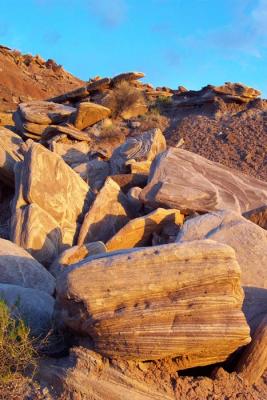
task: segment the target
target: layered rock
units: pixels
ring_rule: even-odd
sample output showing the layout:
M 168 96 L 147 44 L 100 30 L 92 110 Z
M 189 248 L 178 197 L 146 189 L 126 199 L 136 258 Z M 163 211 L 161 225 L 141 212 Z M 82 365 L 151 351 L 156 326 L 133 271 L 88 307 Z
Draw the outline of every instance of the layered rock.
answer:
M 48 125 L 65 121 L 77 110 L 72 107 L 58 104 L 56 103 L 44 101 L 34 101 L 29 103 L 21 103 L 19 106 L 19 111 L 21 115 L 26 121 L 37 124 L 44 125 Z
M 187 213 L 191 213 L 195 211 L 205 212 L 217 210 L 228 209 L 242 212 L 265 205 L 267 201 L 267 183 L 261 181 L 219 164 L 208 160 L 196 154 L 182 149 L 171 148 L 158 156 L 153 163 L 148 180 L 148 184 L 141 193 L 140 197 L 145 203 L 155 207 L 161 206 L 178 209 Z
M 101 105 L 90 102 L 81 102 L 78 107 L 75 118 L 74 126 L 78 129 L 82 130 L 106 118 L 111 114 L 111 110 L 108 108 Z
M 23 142 L 21 138 L 13 132 L 7 128 L 1 127 L 0 130 L 0 178 L 3 182 L 9 184 L 7 185 L 14 186 L 14 168 L 17 162 L 21 161 L 23 158 L 20 148 Z
M 240 286 L 240 271 L 233 249 L 225 245 L 206 240 L 179 244 L 173 244 L 113 252 L 90 258 L 69 268 L 58 281 L 57 294 L 57 318 L 73 331 L 84 336 L 88 335 L 93 340 L 96 351 L 111 357 L 146 360 L 177 356 L 178 369 L 219 362 L 224 360 L 239 347 L 249 342 L 249 329 L 241 309 L 243 300 L 243 292 Z

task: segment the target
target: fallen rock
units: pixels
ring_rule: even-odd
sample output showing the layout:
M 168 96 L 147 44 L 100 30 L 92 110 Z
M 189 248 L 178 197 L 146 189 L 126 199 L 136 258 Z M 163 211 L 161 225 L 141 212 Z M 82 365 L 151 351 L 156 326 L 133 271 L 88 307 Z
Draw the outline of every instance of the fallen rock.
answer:
M 122 73 L 116 76 L 111 80 L 111 84 L 113 85 L 117 85 L 119 83 L 123 81 L 132 81 L 143 78 L 145 75 L 144 73 L 140 72 L 130 72 L 126 73 Z
M 89 156 L 88 154 L 90 150 L 90 146 L 89 146 L 88 142 L 84 142 L 82 141 L 75 143 L 61 143 L 56 141 L 52 141 L 50 148 L 51 151 L 61 156 L 66 163 L 71 166 L 75 164 L 87 162 L 89 160 Z
M 262 206 L 267 203 L 267 183 L 261 181 L 219 164 L 208 160 L 196 154 L 182 149 L 171 148 L 157 157 L 151 167 L 147 185 L 140 195 L 141 200 L 145 203 L 155 208 L 160 206 L 179 209 L 185 213 L 191 213 L 195 211 L 205 212 L 226 209 L 230 209 L 240 212 L 244 212 L 248 210 Z
M 9 284 L 21 286 L 23 287 L 41 290 L 52 295 L 55 288 L 55 280 L 51 274 L 36 260 L 26 251 L 8 240 L 0 239 L 0 284 Z
M 248 325 L 242 312 L 243 292 L 240 286 L 240 270 L 235 258 L 234 250 L 228 246 L 212 241 L 205 240 L 186 243 L 117 251 L 90 258 L 69 268 L 57 282 L 57 320 L 62 322 L 72 331 L 84 336 L 91 336 L 96 351 L 109 357 L 118 357 L 143 360 L 160 359 L 167 357 L 177 357 L 177 370 L 224 361 L 233 352 L 250 341 Z
M 182 225 L 183 223 L 183 216 L 179 210 L 167 210 L 160 208 L 144 216 L 134 219 L 130 221 L 115 234 L 106 244 L 107 250 L 110 251 L 123 249 L 127 249 L 135 247 L 139 247 L 147 245 L 152 238 L 152 233 L 159 233 L 165 225 L 171 224 Z
M 5 183 L 12 186 L 14 185 L 14 168 L 15 164 L 23 159 L 23 156 L 20 150 L 20 146 L 22 145 L 23 141 L 20 136 L 16 135 L 15 133 L 8 129 L 4 127 L 0 127 L 0 179 Z
M 59 258 L 53 262 L 49 269 L 51 274 L 56 277 L 62 272 L 69 266 L 78 262 L 90 256 L 98 254 L 106 253 L 107 251 L 106 247 L 103 242 L 97 241 L 99 242 L 86 243 L 82 245 L 78 245 L 66 250 L 60 254 Z
M 244 217 L 254 223 L 258 225 L 262 228 L 266 230 L 267 230 L 267 205 L 264 205 L 264 206 L 248 211 L 244 213 L 243 214 Z
M 110 174 L 110 167 L 108 162 L 101 160 L 96 159 L 92 160 L 88 161 L 90 162 L 80 164 L 73 167 L 74 171 L 78 173 L 83 180 L 88 183 L 88 184 L 92 190 L 99 191 L 102 187 L 106 179 Z
M 136 161 L 136 162 L 151 161 L 156 157 L 156 155 L 162 152 L 166 149 L 166 143 L 165 138 L 160 129 L 156 128 L 148 131 L 133 138 L 127 139 L 125 143 L 118 147 L 114 152 L 110 160 L 112 170 L 112 174 L 118 174 L 130 172 L 127 169 L 127 164 L 131 159 L 131 162 Z
M 129 200 L 132 205 L 133 209 L 135 209 L 137 213 L 140 211 L 143 206 L 142 202 L 139 200 L 139 196 L 142 190 L 141 188 L 137 187 L 133 187 L 127 192 L 127 196 Z
M 14 315 L 24 320 L 29 327 L 32 335 L 39 336 L 47 333 L 51 327 L 54 308 L 54 298 L 47 293 L 36 289 L 26 288 L 20 286 L 0 283 L 0 298 L 5 300 Z
M 34 101 L 27 103 L 21 103 L 18 108 L 21 115 L 26 121 L 38 124 L 45 125 L 62 122 L 67 120 L 76 110 L 75 108 L 51 102 L 37 100 L 39 101 Z
M 126 196 L 120 189 L 119 185 L 109 177 L 98 194 L 93 204 L 85 216 L 79 233 L 78 242 L 79 245 L 90 242 L 99 241 L 106 242 L 130 220 L 130 216 L 132 216 L 132 212 L 130 203 Z
M 111 114 L 111 110 L 108 108 L 98 104 L 90 102 L 81 102 L 78 107 L 75 119 L 74 126 L 78 129 L 82 130 L 106 118 Z
M 148 111 L 148 108 L 144 101 L 139 101 L 132 105 L 128 108 L 122 112 L 121 112 L 120 116 L 125 120 L 129 120 L 129 119 L 137 117 L 144 114 Z
M 253 330 L 257 325 L 263 313 L 267 313 L 267 302 L 264 302 L 262 297 L 265 291 L 265 299 L 267 300 L 267 232 L 255 224 L 247 220 L 239 214 L 232 211 L 222 211 L 205 214 L 186 221 L 177 237 L 177 241 L 180 243 L 187 241 L 210 239 L 229 245 L 235 250 L 237 260 L 241 269 L 241 282 L 245 290 L 244 312 L 251 327 Z M 259 288 L 264 289 L 263 293 Z
M 147 182 L 147 176 L 143 174 L 120 174 L 116 175 L 112 175 L 112 179 L 118 184 L 123 192 L 127 194 L 130 189 L 134 187 L 138 187 L 143 188 L 146 186 Z

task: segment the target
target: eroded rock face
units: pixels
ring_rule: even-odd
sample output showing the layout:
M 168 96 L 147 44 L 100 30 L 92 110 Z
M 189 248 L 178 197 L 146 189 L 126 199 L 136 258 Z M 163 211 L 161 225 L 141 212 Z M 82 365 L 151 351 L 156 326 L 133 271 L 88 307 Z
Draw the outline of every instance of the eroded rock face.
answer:
M 114 174 L 127 173 L 127 164 L 131 164 L 134 161 L 138 162 L 145 161 L 153 161 L 157 154 L 163 152 L 166 148 L 166 143 L 165 138 L 160 129 L 155 128 L 137 136 L 137 137 L 127 139 L 126 142 L 117 148 L 112 155 L 110 162 L 111 164 L 112 173 Z
M 104 243 L 108 240 L 121 228 L 130 220 L 130 216 L 132 216 L 131 204 L 125 194 L 121 190 L 118 184 L 109 177 L 98 194 L 93 204 L 85 216 L 80 231 L 78 239 L 78 245 L 96 241 L 103 241 Z
M 88 209 L 93 196 L 88 185 L 57 155 L 44 148 L 42 145 L 31 142 L 28 142 L 26 148 L 24 160 L 16 170 L 16 193 L 13 206 L 14 210 L 14 215 L 12 227 L 12 240 L 23 247 L 28 243 L 26 248 L 40 261 L 51 261 L 54 251 L 57 253 L 57 247 L 63 249 L 67 246 L 72 246 L 79 223 L 82 219 L 84 214 Z M 22 225 L 22 221 L 27 221 L 27 225 Z M 47 251 L 47 260 L 43 259 Z M 28 211 L 28 215 L 24 214 Z
M 208 160 L 196 154 L 185 150 L 175 148 L 171 148 L 158 156 L 153 163 L 149 174 L 148 184 L 141 193 L 140 197 L 145 203 L 154 207 L 162 206 L 179 209 L 187 213 L 191 213 L 195 211 L 205 212 L 226 209 L 230 209 L 239 212 L 243 212 L 266 204 L 267 200 L 267 183 L 261 181 L 219 164 Z
M 0 178 L 3 182 L 9 184 L 7 185 L 14 186 L 14 170 L 15 164 L 23 159 L 23 156 L 20 150 L 20 146 L 22 145 L 23 141 L 20 136 L 16 135 L 15 133 L 8 129 L 4 127 L 0 127 Z
M 267 205 L 265 205 L 264 206 L 251 210 L 248 211 L 242 214 L 247 219 L 263 228 L 263 229 L 267 230 Z
M 46 101 L 41 101 L 34 101 L 27 103 L 21 103 L 19 106 L 19 111 L 21 115 L 26 121 L 38 124 L 48 125 L 54 123 L 58 123 L 67 120 L 76 110 L 75 108 L 68 106 Z
M 65 162 L 69 165 L 71 166 L 80 163 L 84 163 L 89 161 L 89 156 L 88 154 L 90 150 L 90 147 L 88 143 L 83 141 L 76 143 L 62 143 L 54 141 L 52 141 L 50 148 L 52 152 L 54 152 L 62 157 Z
M 26 251 L 8 240 L 0 239 L 0 283 L 16 285 L 28 288 L 41 290 L 50 294 L 53 294 L 55 287 L 55 280 L 51 274 L 37 261 Z
M 21 286 L 0 283 L 0 298 L 5 300 L 15 316 L 24 320 L 29 327 L 32 335 L 38 336 L 47 333 L 51 327 L 54 308 L 54 298 L 44 291 L 30 288 L 25 288 Z
M 231 246 L 235 251 L 237 260 L 241 269 L 241 283 L 245 288 L 246 298 L 245 296 L 244 308 L 247 319 L 253 329 L 261 317 L 264 312 L 267 313 L 267 271 L 266 267 L 267 263 L 267 233 L 265 230 L 236 213 L 231 211 L 222 211 L 205 214 L 188 220 L 183 226 L 177 238 L 178 243 L 204 239 L 211 239 Z
M 151 239 L 153 233 L 159 233 L 163 229 L 164 225 L 170 225 L 174 223 L 176 225 L 181 225 L 183 222 L 183 216 L 179 210 L 167 210 L 160 208 L 144 216 L 134 219 L 130 221 L 115 234 L 106 244 L 108 251 L 118 250 L 123 249 L 129 249 L 135 247 L 140 247 L 148 244 Z
M 111 114 L 111 110 L 108 108 L 98 104 L 90 102 L 83 102 L 79 104 L 76 115 L 74 124 L 76 128 L 82 130 L 106 118 Z
M 241 309 L 243 300 L 243 292 L 240 286 L 240 270 L 235 258 L 234 250 L 228 246 L 211 241 L 206 240 L 179 244 L 174 244 L 112 252 L 102 256 L 91 257 L 69 268 L 60 278 L 57 289 L 57 318 L 73 331 L 79 334 L 88 335 L 93 339 L 96 351 L 108 356 L 145 360 L 162 358 L 170 356 L 179 356 L 178 367 L 187 368 L 199 365 L 205 365 L 225 360 L 237 348 L 249 342 L 249 329 Z

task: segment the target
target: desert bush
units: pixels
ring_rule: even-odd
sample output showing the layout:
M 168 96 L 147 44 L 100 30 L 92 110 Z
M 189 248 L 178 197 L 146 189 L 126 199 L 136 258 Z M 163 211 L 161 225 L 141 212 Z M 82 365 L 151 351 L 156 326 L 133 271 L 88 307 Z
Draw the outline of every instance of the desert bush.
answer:
M 127 110 L 131 107 L 138 103 L 145 104 L 145 99 L 143 93 L 138 89 L 131 85 L 126 81 L 122 81 L 107 95 L 103 102 L 103 105 L 111 109 L 114 117 L 118 117 L 121 113 Z
M 140 131 L 144 132 L 145 131 L 154 128 L 159 128 L 163 132 L 165 131 L 169 124 L 169 122 L 168 118 L 160 114 L 160 113 L 157 108 L 152 108 L 151 110 L 142 116 L 138 117 L 141 124 L 140 129 Z
M 22 319 L 15 319 L 12 315 L 5 301 L 0 299 L 0 383 L 6 383 L 13 380 L 16 375 L 24 373 L 27 370 L 35 367 L 36 350 L 34 348 L 33 339 L 31 339 L 29 329 Z

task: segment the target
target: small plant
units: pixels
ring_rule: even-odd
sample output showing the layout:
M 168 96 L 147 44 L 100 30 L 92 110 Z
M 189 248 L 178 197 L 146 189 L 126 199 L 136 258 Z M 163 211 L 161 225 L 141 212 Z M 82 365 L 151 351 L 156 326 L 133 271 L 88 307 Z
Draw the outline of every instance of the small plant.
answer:
M 35 359 L 37 354 L 33 344 L 33 339 L 31 339 L 29 329 L 22 319 L 15 319 L 12 315 L 5 301 L 0 299 L 0 383 L 7 383 L 13 380 L 16 375 L 21 374 L 30 369 L 34 369 L 35 365 Z
M 138 103 L 145 104 L 145 100 L 142 92 L 136 88 L 125 81 L 122 81 L 115 87 L 111 93 L 107 95 L 104 101 L 104 105 L 111 109 L 114 117 L 118 117 L 122 113 Z

